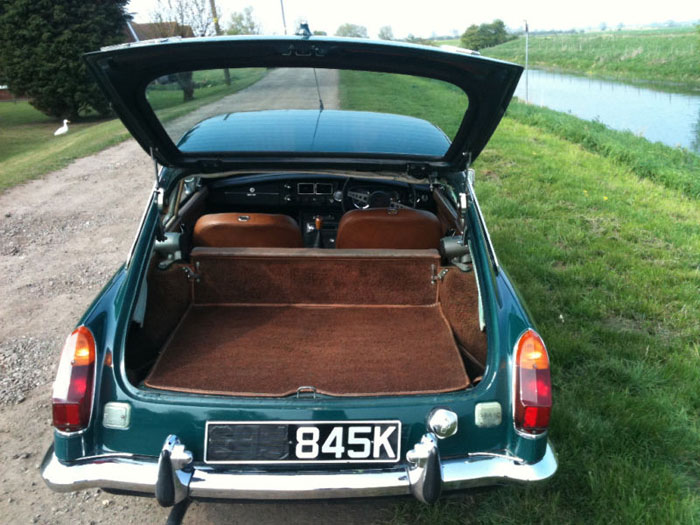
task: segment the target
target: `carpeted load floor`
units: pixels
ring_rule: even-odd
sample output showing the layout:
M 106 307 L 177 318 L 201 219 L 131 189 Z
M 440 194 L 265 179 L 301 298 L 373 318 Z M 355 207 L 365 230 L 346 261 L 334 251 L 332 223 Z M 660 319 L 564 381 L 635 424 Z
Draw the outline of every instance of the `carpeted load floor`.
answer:
M 398 306 L 288 305 L 195 305 L 190 308 L 169 340 L 145 382 L 151 388 L 188 392 L 248 396 L 282 396 L 294 394 L 301 386 L 313 387 L 320 393 L 343 396 L 437 393 L 465 389 L 469 381 L 451 330 L 438 305 Z

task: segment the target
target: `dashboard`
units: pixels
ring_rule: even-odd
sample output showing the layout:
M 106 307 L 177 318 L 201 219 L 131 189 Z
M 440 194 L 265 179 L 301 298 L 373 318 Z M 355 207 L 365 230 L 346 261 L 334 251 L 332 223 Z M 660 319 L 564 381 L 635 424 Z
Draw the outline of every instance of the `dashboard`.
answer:
M 305 246 L 334 247 L 338 223 L 344 213 L 351 210 L 378 207 L 408 207 L 434 211 L 435 204 L 428 184 L 415 184 L 399 181 L 337 176 L 311 176 L 303 174 L 282 174 L 278 175 L 250 176 L 203 181 L 209 188 L 207 207 L 210 213 L 240 211 L 271 213 L 284 213 L 296 219 L 302 229 Z
M 345 211 L 355 208 L 384 207 L 395 205 L 416 208 L 431 208 L 432 197 L 428 184 L 413 184 L 397 181 L 353 178 L 349 177 L 313 178 L 298 176 L 290 176 L 286 179 L 259 177 L 243 177 L 213 181 L 208 183 L 211 201 L 215 204 L 234 208 L 263 207 L 290 207 L 335 208 Z

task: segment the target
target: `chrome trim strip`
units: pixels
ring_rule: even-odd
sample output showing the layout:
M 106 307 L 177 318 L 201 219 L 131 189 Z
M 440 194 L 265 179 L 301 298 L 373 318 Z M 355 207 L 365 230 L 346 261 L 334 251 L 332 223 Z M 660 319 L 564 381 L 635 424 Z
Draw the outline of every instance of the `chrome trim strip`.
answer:
M 443 461 L 443 482 L 446 488 L 453 489 L 460 489 L 506 482 L 517 483 L 535 482 L 544 480 L 552 476 L 557 471 L 557 459 L 551 446 L 548 442 L 545 454 L 541 460 L 533 464 L 517 464 L 514 460 L 495 456 L 482 456 L 482 460 L 476 456 L 468 459 Z
M 158 190 L 158 183 L 157 180 L 149 194 L 147 202 L 139 223 L 138 229 L 133 240 L 125 262 L 125 268 L 128 269 L 130 265 L 140 237 L 144 229 L 144 225 L 151 205 Z
M 258 499 L 262 500 L 291 499 L 317 499 L 409 495 L 411 491 L 407 465 L 389 467 L 382 469 L 346 469 L 327 471 L 256 471 L 213 468 L 200 464 L 195 466 L 190 488 L 190 497 L 229 499 Z M 67 464 L 62 463 L 56 458 L 52 445 L 47 452 L 41 467 L 41 474 L 49 488 L 60 493 L 92 488 L 105 488 L 150 494 L 154 494 L 157 480 L 157 457 L 125 457 L 120 454 L 98 456 Z M 443 490 L 461 489 L 503 483 L 536 482 L 550 478 L 557 469 L 557 460 L 549 443 L 544 458 L 533 464 L 517 464 L 514 460 L 496 456 L 478 456 L 442 460 Z
M 469 453 L 468 456 L 469 458 L 498 457 L 510 460 L 519 465 L 526 464 L 524 460 L 516 456 L 511 455 L 504 453 L 503 454 L 488 452 L 478 452 L 474 453 Z
M 288 499 L 319 499 L 405 495 L 411 492 L 405 468 L 387 470 L 353 470 L 328 473 L 324 472 L 238 473 L 234 474 L 225 472 L 195 470 L 195 474 L 190 485 L 190 497 L 227 499 L 259 499 L 263 500 Z
M 484 312 L 484 307 L 482 295 L 481 290 L 479 274 L 478 266 L 474 261 L 472 267 L 477 287 L 478 301 L 478 310 L 480 331 L 484 332 L 486 327 Z M 474 252 L 472 248 L 472 244 L 469 240 L 468 244 L 471 260 L 475 261 Z
M 481 227 L 484 233 L 487 247 L 495 268 L 496 272 L 500 271 L 500 264 L 496 255 L 490 235 L 487 227 L 473 186 L 469 180 L 467 186 L 471 199 L 474 203 Z
M 119 454 L 100 456 L 95 456 L 68 464 L 61 463 L 55 455 L 52 445 L 45 456 L 41 466 L 41 474 L 48 487 L 57 492 L 68 492 L 98 487 L 109 489 L 118 489 L 144 493 L 154 494 L 158 475 L 157 458 L 145 457 L 125 457 Z

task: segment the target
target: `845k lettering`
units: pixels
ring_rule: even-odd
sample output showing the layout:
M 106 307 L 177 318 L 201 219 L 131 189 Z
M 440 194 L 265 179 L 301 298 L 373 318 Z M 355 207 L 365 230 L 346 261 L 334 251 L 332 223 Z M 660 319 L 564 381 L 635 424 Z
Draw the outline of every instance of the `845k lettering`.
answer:
M 207 429 L 205 458 L 207 463 L 358 463 L 376 462 L 393 463 L 400 459 L 401 425 L 399 421 L 362 421 L 340 422 L 284 421 L 280 422 L 207 422 Z

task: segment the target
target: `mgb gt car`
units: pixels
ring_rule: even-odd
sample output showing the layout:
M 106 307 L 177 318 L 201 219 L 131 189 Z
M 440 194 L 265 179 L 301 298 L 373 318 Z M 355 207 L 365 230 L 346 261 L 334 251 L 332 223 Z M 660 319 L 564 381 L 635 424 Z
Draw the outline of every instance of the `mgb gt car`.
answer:
M 484 148 L 505 111 L 523 68 L 471 54 L 406 44 L 312 37 L 170 39 L 113 47 L 86 55 L 87 64 L 124 124 L 155 163 L 155 182 L 130 255 L 66 339 L 52 395 L 54 441 L 40 468 L 47 485 L 57 492 L 99 487 L 107 491 L 153 495 L 161 505 L 183 509 L 191 499 L 278 500 L 412 495 L 422 502 L 434 503 L 442 492 L 510 482 L 535 482 L 552 477 L 558 466 L 547 435 L 552 403 L 549 360 L 545 345 L 496 256 L 474 191 L 472 163 Z

